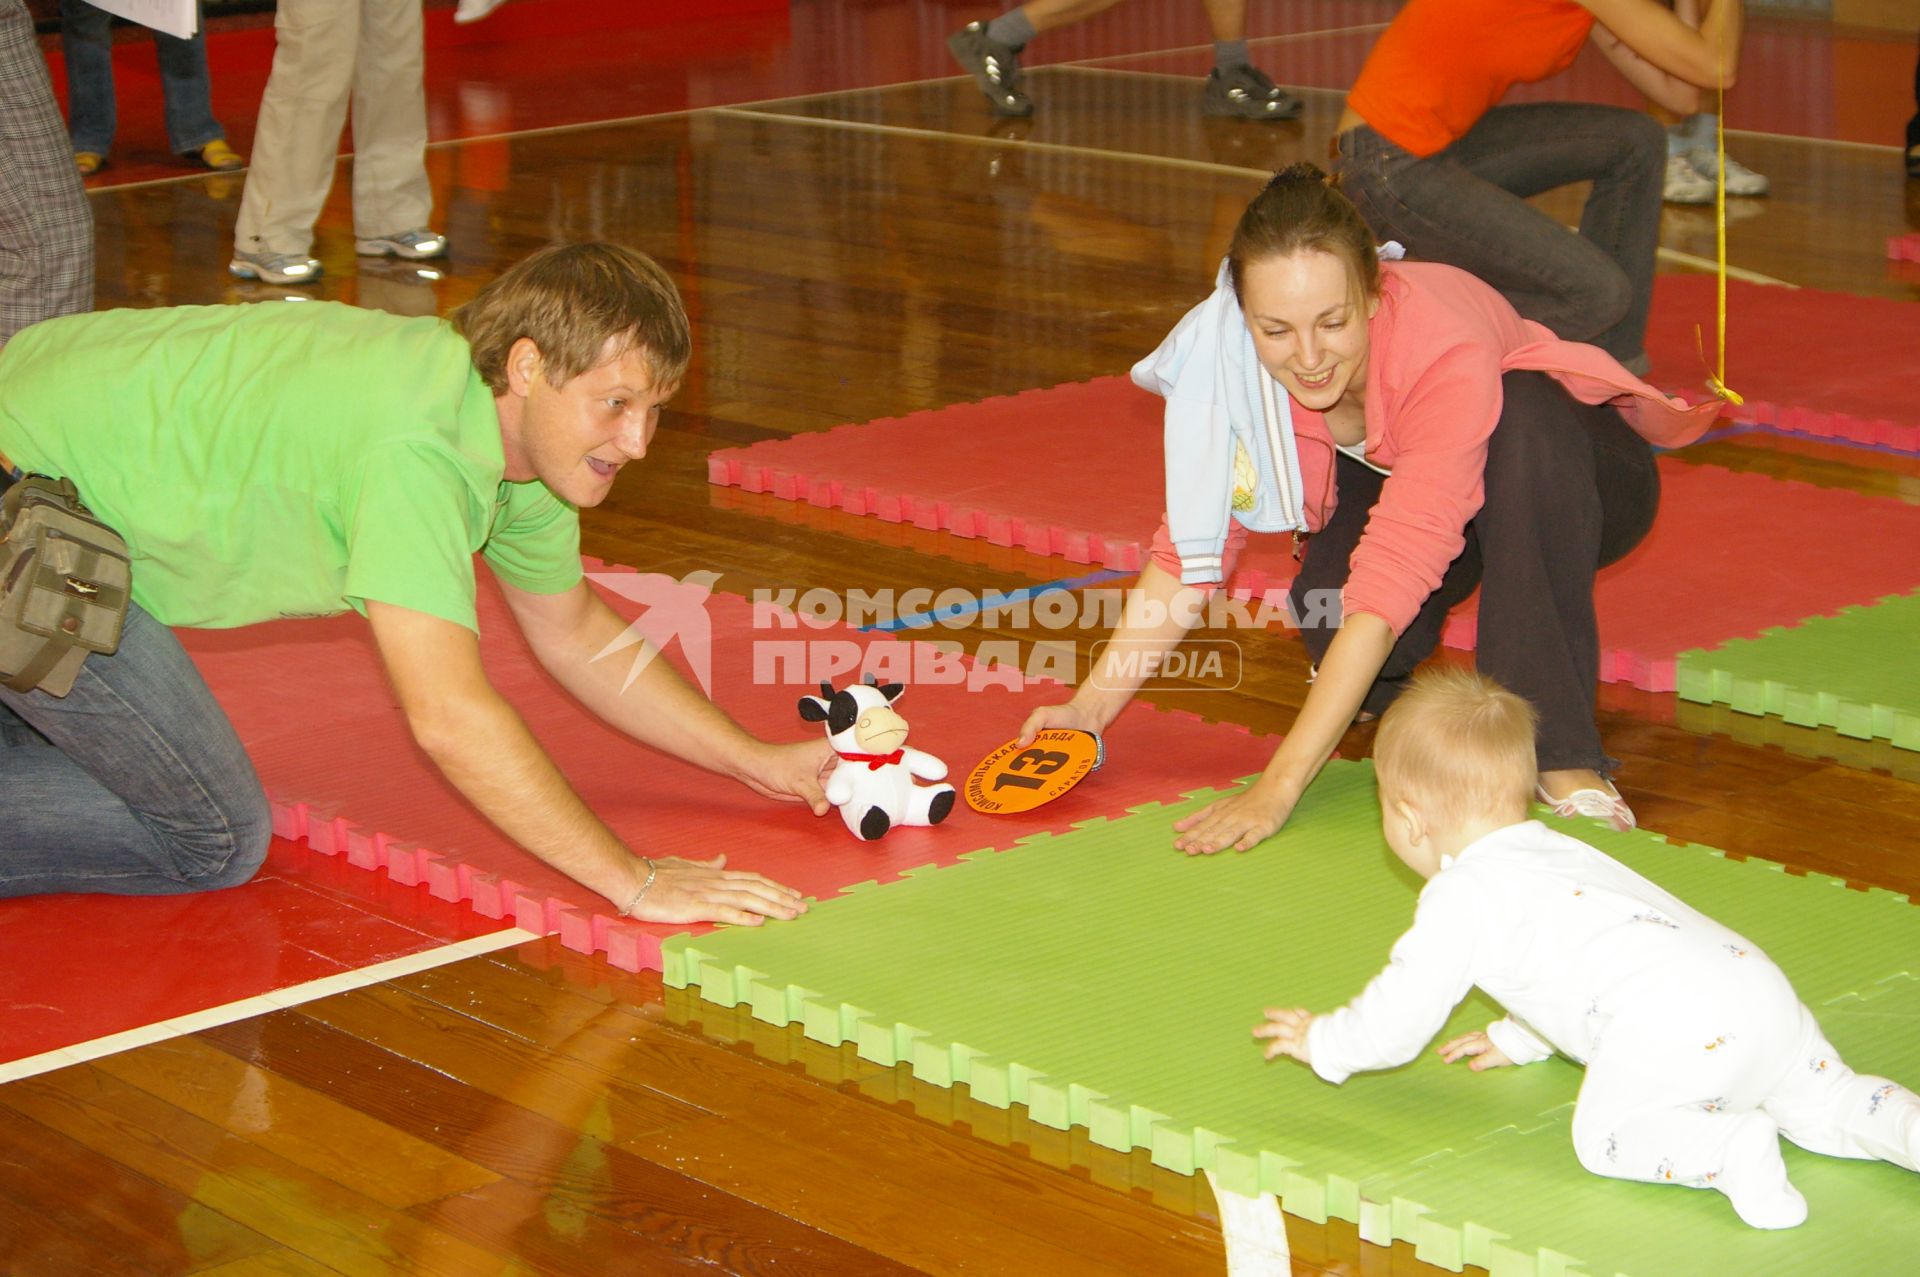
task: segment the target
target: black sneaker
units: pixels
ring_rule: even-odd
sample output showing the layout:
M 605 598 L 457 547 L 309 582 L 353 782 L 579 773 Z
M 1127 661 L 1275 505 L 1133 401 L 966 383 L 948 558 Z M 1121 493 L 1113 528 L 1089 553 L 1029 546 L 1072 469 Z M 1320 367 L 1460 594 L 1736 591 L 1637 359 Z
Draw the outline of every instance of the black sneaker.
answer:
M 1207 79 L 1203 96 L 1202 109 L 1204 114 L 1263 120 L 1282 120 L 1297 118 L 1304 109 L 1303 101 L 1275 85 L 1273 81 L 1255 67 L 1243 64 L 1226 70 L 1215 68 Z
M 988 37 L 985 23 L 975 21 L 948 39 L 949 50 L 961 67 L 969 73 L 988 100 L 994 114 L 1007 117 L 1026 117 L 1033 113 L 1033 103 L 1019 85 L 1018 50 Z

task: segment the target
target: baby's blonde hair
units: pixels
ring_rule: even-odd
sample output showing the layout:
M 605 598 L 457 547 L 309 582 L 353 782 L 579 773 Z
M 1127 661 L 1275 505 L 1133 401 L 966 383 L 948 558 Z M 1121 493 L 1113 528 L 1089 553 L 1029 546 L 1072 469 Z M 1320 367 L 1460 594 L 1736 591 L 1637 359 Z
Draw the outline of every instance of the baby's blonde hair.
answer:
M 1381 794 L 1418 803 L 1437 826 L 1450 829 L 1484 819 L 1524 820 L 1537 779 L 1535 744 L 1536 713 L 1527 701 L 1480 674 L 1461 669 L 1441 668 L 1419 672 L 1384 715 L 1373 749 L 1376 774 Z

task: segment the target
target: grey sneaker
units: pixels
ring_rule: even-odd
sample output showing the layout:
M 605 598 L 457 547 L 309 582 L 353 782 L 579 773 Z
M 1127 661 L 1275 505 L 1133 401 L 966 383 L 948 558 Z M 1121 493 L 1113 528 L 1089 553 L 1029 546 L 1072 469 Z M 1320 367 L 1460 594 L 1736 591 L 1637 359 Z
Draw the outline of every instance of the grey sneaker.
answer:
M 275 284 L 304 284 L 314 282 L 322 275 L 322 265 L 318 260 L 303 254 L 280 254 L 236 252 L 229 266 L 230 273 L 240 279 L 259 280 Z
M 1257 68 L 1245 64 L 1228 69 L 1214 68 L 1206 82 L 1202 104 L 1203 114 L 1265 120 L 1283 120 L 1297 118 L 1304 109 L 1303 101 L 1275 85 L 1273 81 Z
M 1669 154 L 1663 184 L 1663 200 L 1668 203 L 1688 205 L 1714 204 L 1717 198 L 1716 184 L 1712 179 L 1701 175 L 1685 154 Z
M 1754 197 L 1766 195 L 1770 187 L 1769 179 L 1728 156 L 1725 161 L 1725 185 L 1728 196 Z M 1712 184 L 1716 179 L 1716 151 L 1702 146 L 1687 152 L 1685 157 L 1695 172 Z
M 356 253 L 363 256 L 389 256 L 418 260 L 443 256 L 450 246 L 446 237 L 425 228 L 415 228 L 387 235 L 356 239 Z
M 947 45 L 958 64 L 971 75 L 987 99 L 994 114 L 1005 117 L 1026 117 L 1033 113 L 1033 104 L 1019 84 L 1018 50 L 988 37 L 985 23 L 975 21 L 950 37 Z

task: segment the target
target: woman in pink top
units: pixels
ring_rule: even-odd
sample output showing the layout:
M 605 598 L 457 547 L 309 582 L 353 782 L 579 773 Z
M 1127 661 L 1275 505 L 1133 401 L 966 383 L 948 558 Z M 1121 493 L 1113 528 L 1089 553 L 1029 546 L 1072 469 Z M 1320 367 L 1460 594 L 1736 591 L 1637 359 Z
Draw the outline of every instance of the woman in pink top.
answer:
M 1202 592 L 1227 577 L 1248 525 L 1311 531 L 1290 602 L 1319 670 L 1297 720 L 1258 781 L 1177 824 L 1176 846 L 1190 854 L 1249 848 L 1278 830 L 1356 716 L 1381 712 L 1438 642 L 1447 610 L 1479 586 L 1478 668 L 1532 702 L 1540 714 L 1541 795 L 1563 813 L 1593 815 L 1630 828 L 1634 817 L 1613 787 L 1593 714 L 1599 651 L 1592 595 L 1594 570 L 1628 552 L 1648 531 L 1658 502 L 1658 480 L 1649 441 L 1672 447 L 1698 436 L 1718 410 L 1671 402 L 1596 347 L 1559 340 L 1474 277 L 1446 265 L 1381 263 L 1360 213 L 1308 163 L 1279 174 L 1247 209 L 1236 230 L 1220 286 L 1133 375 L 1167 397 L 1168 519 L 1101 664 L 1068 703 L 1035 710 L 1022 737 L 1046 726 L 1103 731 L 1142 682 L 1140 652 L 1172 650 L 1204 609 Z M 1235 344 L 1257 389 L 1243 392 Z

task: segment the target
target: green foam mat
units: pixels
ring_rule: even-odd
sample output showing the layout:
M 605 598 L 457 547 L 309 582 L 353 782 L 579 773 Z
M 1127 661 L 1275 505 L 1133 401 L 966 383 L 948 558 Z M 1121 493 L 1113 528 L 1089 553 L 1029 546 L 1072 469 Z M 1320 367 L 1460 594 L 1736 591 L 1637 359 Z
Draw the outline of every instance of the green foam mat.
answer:
M 1757 638 L 1732 640 L 1710 650 L 1685 652 L 1677 660 L 1676 683 L 1680 698 L 1703 703 L 1721 702 L 1747 714 L 1773 714 L 1800 726 L 1831 726 L 1840 734 L 1861 739 L 1884 738 L 1901 748 L 1920 751 L 1920 594 L 1888 597 L 1875 604 L 1849 608 L 1834 616 L 1811 618 L 1795 626 L 1770 629 Z
M 833 1044 L 851 1040 L 868 1060 L 907 1063 L 926 1082 L 967 1085 L 977 1101 L 1026 1104 L 1033 1120 L 1059 1128 L 1080 1124 L 1107 1148 L 1147 1147 L 1156 1163 L 1181 1173 L 1207 1167 L 1238 1192 L 1275 1191 L 1297 1216 L 1354 1220 L 1372 1241 L 1411 1240 L 1421 1258 L 1452 1268 L 1478 1262 L 1498 1274 L 1603 1274 L 1892 1272 L 1920 1249 L 1920 1178 L 1894 1167 L 1786 1152 L 1813 1216 L 1800 1230 L 1766 1234 L 1744 1227 L 1719 1193 L 1605 1180 L 1579 1168 L 1565 1131 L 1581 1072 L 1563 1060 L 1476 1075 L 1427 1053 L 1409 1066 L 1330 1087 L 1292 1060 L 1264 1061 L 1249 1030 L 1270 1004 L 1333 1009 L 1361 990 L 1411 919 L 1419 881 L 1395 861 L 1380 836 L 1369 764 L 1331 762 L 1282 834 L 1253 853 L 1190 859 L 1171 850 L 1172 822 L 1213 795 L 1091 823 L 824 902 L 799 921 L 667 942 L 666 980 Z M 1852 892 L 1833 879 L 1791 877 L 1774 866 L 1581 822 L 1564 825 L 1761 944 L 1785 968 L 1852 1065 L 1912 1082 L 1920 1075 L 1920 910 L 1891 892 Z M 1442 1032 L 1479 1028 L 1498 1013 L 1476 993 Z

